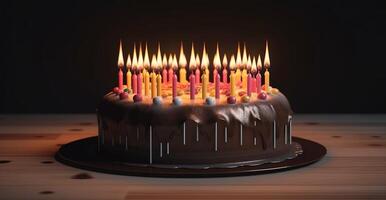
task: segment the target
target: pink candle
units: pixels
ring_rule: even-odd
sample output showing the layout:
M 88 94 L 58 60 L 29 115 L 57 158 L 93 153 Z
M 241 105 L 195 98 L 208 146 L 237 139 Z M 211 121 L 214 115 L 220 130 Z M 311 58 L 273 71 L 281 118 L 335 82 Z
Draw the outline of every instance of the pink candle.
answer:
M 214 69 L 213 72 L 213 83 L 216 83 L 217 79 L 218 72 L 217 69 Z
M 259 72 L 256 76 L 256 92 L 257 94 L 261 93 L 261 76 Z
M 256 78 L 254 78 L 256 77 L 252 78 L 252 81 L 251 92 L 255 92 L 256 94 L 256 85 L 257 87 L 256 82 Z
M 136 94 L 137 92 L 137 76 L 135 72 L 134 71 L 134 75 L 132 77 L 132 84 L 133 94 Z
M 223 83 L 227 83 L 227 78 L 228 80 L 227 75 L 227 70 L 225 69 L 223 69 L 222 73 L 222 77 Z
M 200 69 L 196 69 L 195 74 L 196 82 L 195 80 L 196 84 L 198 84 L 200 83 Z
M 139 73 L 138 77 L 137 78 L 137 94 L 140 96 L 142 96 L 142 86 L 143 78 L 142 73 Z
M 163 84 L 166 84 L 167 82 L 167 71 L 165 67 L 162 72 L 162 76 Z
M 173 76 L 174 72 L 173 74 L 173 70 L 171 67 L 168 71 L 168 82 L 171 83 L 172 83 Z
M 215 98 L 218 99 L 220 98 L 220 76 L 217 72 L 215 79 L 214 77 L 215 82 L 214 80 L 215 84 Z
M 174 99 L 177 95 L 177 76 L 174 72 L 173 74 L 172 81 L 172 95 Z
M 195 80 L 196 82 L 195 76 L 193 72 L 193 70 L 189 77 L 190 89 L 190 98 L 191 100 L 195 99 Z
M 252 74 L 248 73 L 247 80 L 247 95 L 250 96 L 251 96 L 251 89 L 252 85 L 250 84 L 252 84 L 251 75 Z
M 118 86 L 121 91 L 122 89 L 123 91 L 123 73 L 121 68 L 119 68 L 118 79 L 118 83 L 119 81 Z

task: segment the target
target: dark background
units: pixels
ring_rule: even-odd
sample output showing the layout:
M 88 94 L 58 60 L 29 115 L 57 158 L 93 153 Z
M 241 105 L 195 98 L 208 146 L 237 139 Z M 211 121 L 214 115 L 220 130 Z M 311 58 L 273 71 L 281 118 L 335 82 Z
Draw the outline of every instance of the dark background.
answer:
M 107 1 L 103 2 L 91 1 L 87 2 L 55 1 L 14 1 L 3 4 L 1 10 L 5 13 L 2 34 L 5 34 L 1 50 L 2 59 L 0 75 L 0 113 L 71 113 L 94 112 L 101 97 L 116 85 L 116 67 L 119 38 L 123 39 L 125 53 L 132 49 L 133 42 L 138 41 L 148 42 L 153 53 L 155 50 L 157 41 L 161 42 L 163 51 L 177 53 L 179 41 L 185 41 L 185 54 L 190 56 L 190 42 L 194 41 L 201 51 L 202 43 L 206 40 L 211 59 L 215 50 L 215 43 L 220 42 L 222 52 L 234 52 L 238 41 L 247 43 L 252 54 L 263 53 L 265 40 L 270 40 L 271 68 L 272 84 L 280 89 L 289 99 L 295 112 L 302 113 L 385 113 L 386 58 L 386 8 L 381 1 L 238 1 Z

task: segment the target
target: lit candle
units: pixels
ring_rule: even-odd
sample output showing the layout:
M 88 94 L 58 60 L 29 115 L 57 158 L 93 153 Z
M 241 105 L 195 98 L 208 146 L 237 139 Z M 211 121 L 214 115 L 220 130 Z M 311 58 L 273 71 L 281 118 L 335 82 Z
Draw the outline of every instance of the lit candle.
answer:
M 177 95 L 177 77 L 176 73 L 178 69 L 178 65 L 176 56 L 175 53 L 173 57 L 172 68 L 173 72 L 172 83 L 172 95 L 174 99 Z
M 242 74 L 241 72 L 242 80 L 242 87 L 245 91 L 247 88 L 247 68 L 246 70 L 247 66 L 247 57 L 246 46 L 244 42 L 243 54 L 242 61 Z
M 196 56 L 196 68 L 195 72 L 196 84 L 199 84 L 200 82 L 200 59 L 198 53 Z
M 190 92 L 190 99 L 193 100 L 195 99 L 195 81 L 196 83 L 194 72 L 195 74 L 196 62 L 194 48 L 193 42 L 192 45 L 190 60 L 189 64 L 190 74 L 189 78 Z
M 185 84 L 187 82 L 186 77 L 186 70 L 185 68 L 187 64 L 187 62 L 184 52 L 183 47 L 183 43 L 181 42 L 180 54 L 179 61 L 180 70 L 179 71 L 180 83 Z
M 258 59 L 257 66 L 258 72 L 256 76 L 256 93 L 259 93 L 257 94 L 261 93 L 261 76 L 260 72 L 262 68 L 262 64 L 261 57 L 262 56 L 258 55 Z
M 230 61 L 230 68 L 231 72 L 230 79 L 230 95 L 235 97 L 236 95 L 235 84 L 236 86 L 236 76 L 234 71 L 236 67 L 236 65 L 234 55 L 232 55 Z
M 256 76 L 257 71 L 256 60 L 254 56 L 253 58 L 251 67 L 252 81 L 251 92 L 256 92 L 257 90 L 257 81 L 255 76 Z
M 145 48 L 144 65 L 143 63 L 144 68 L 143 73 L 145 88 L 145 96 L 149 96 L 149 89 L 150 91 L 149 84 L 150 86 L 149 79 L 149 72 L 150 62 L 149 57 L 147 44 L 146 44 Z
M 137 88 L 137 95 L 142 96 L 142 92 L 143 76 L 142 72 L 143 68 L 143 64 L 142 49 L 140 44 L 140 48 L 138 60 L 138 67 Z
M 168 73 L 168 81 L 171 85 L 172 82 L 173 76 L 173 71 L 172 67 L 173 63 L 173 58 L 172 54 L 169 54 L 168 65 L 169 68 Z
M 162 68 L 163 68 L 162 73 L 162 80 L 163 84 L 167 84 L 167 67 L 168 63 L 166 54 L 163 55 Z
M 126 65 L 127 71 L 126 75 L 127 83 L 126 82 L 127 86 L 127 89 L 130 90 L 132 89 L 131 85 L 132 81 L 131 83 L 132 79 L 131 66 L 131 61 L 130 54 L 128 54 Z
M 153 54 L 151 63 L 151 67 L 152 71 L 150 75 L 151 81 L 151 96 L 153 99 L 156 95 L 157 97 L 156 90 L 156 78 L 155 71 L 157 67 L 157 60 L 156 55 Z
M 218 70 L 220 70 L 221 66 L 221 62 L 220 58 L 219 47 L 217 43 L 216 52 L 214 56 L 213 63 L 214 68 L 213 71 L 213 83 L 216 83 L 217 80 Z
M 161 96 L 161 89 L 162 83 L 161 85 L 162 78 L 160 74 L 161 73 L 162 63 L 162 58 L 161 53 L 160 51 L 157 55 L 157 64 L 156 73 L 157 89 L 157 96 Z
M 122 47 L 122 42 L 120 41 L 119 51 L 118 62 L 118 66 L 119 70 L 118 75 L 118 86 L 120 90 L 123 90 L 123 74 L 122 69 L 124 65 L 124 61 Z
M 265 80 L 265 90 L 268 94 L 269 93 L 271 92 L 270 83 L 270 74 L 268 70 L 270 67 L 270 62 L 268 46 L 268 40 L 266 43 L 265 55 L 264 62 L 264 66 L 266 70 L 264 74 Z
M 222 64 L 223 64 L 222 78 L 223 82 L 223 83 L 227 83 L 228 76 L 227 73 L 228 75 L 227 68 L 228 63 L 227 58 L 225 53 L 224 55 Z
M 209 58 L 207 53 L 206 52 L 206 46 L 204 42 L 203 51 L 202 59 L 201 63 L 201 67 L 205 66 L 205 69 L 202 69 L 206 76 L 205 77 L 206 85 L 208 85 L 209 81 L 209 68 L 208 70 L 209 62 Z M 204 79 L 202 79 L 202 82 L 204 82 Z
M 247 95 L 250 96 L 251 96 L 252 88 L 252 83 L 251 68 L 251 58 L 249 54 L 247 61 L 246 69 L 247 69 Z
M 133 56 L 132 65 L 133 70 L 132 83 L 133 94 L 136 94 L 137 92 L 137 74 L 136 74 L 138 61 L 137 60 L 136 45 L 134 44 Z
M 236 77 L 236 83 L 240 82 L 241 80 L 241 73 L 240 69 L 242 65 L 242 62 L 240 50 L 240 44 L 238 43 L 237 53 L 236 60 L 236 64 L 237 68 L 235 76 L 236 75 L 235 79 Z

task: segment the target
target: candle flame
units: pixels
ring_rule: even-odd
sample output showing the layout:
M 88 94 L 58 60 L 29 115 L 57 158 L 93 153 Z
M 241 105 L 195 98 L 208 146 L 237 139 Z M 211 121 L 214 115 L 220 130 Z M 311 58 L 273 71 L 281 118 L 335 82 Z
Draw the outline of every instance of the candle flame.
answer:
M 196 68 L 199 68 L 200 66 L 200 58 L 198 52 L 196 55 Z
M 122 51 L 122 41 L 120 40 L 119 52 L 118 61 L 118 67 L 121 68 L 124 66 L 123 49 Z
M 223 68 L 226 69 L 228 64 L 228 62 L 226 54 L 224 54 L 222 64 L 223 64 Z
M 131 61 L 130 54 L 128 54 L 127 61 L 126 60 L 126 65 L 127 69 L 130 69 L 132 64 Z
M 183 47 L 183 43 L 181 41 L 180 53 L 179 60 L 179 64 L 181 68 L 185 68 L 187 64 L 187 60 L 184 53 Z
M 259 70 L 262 68 L 262 63 L 260 53 L 258 56 L 257 66 Z
M 160 44 L 158 43 L 157 58 L 157 68 L 160 68 L 162 65 L 162 56 L 160 48 Z
M 138 61 L 137 60 L 136 45 L 134 42 L 133 56 L 132 61 L 132 66 L 133 70 L 136 70 L 137 68 L 138 62 L 137 64 Z
M 194 44 L 192 43 L 191 53 L 190 57 L 189 68 L 190 70 L 194 70 L 196 67 L 196 61 L 194 48 Z
M 236 60 L 236 64 L 237 68 L 240 68 L 242 64 L 241 56 L 240 47 L 240 43 L 238 43 L 237 52 Z
M 178 68 L 178 66 L 177 57 L 175 53 L 173 56 L 172 69 L 176 71 Z
M 162 64 L 163 68 L 166 68 L 168 64 L 166 53 L 163 55 L 163 59 Z
M 219 47 L 217 43 L 216 52 L 214 56 L 213 65 L 216 69 L 220 69 L 221 67 L 221 60 L 220 58 Z
M 168 63 L 169 68 L 171 68 L 171 67 L 173 63 L 173 58 L 172 54 L 169 54 Z
M 138 60 L 138 64 L 137 68 L 141 71 L 143 67 L 143 63 L 142 48 L 142 44 L 140 43 L 139 51 Z
M 270 66 L 270 61 L 269 52 L 268 45 L 268 41 L 266 41 L 265 58 L 264 56 L 264 66 L 265 68 L 269 68 Z
M 245 69 L 247 66 L 248 62 L 247 55 L 246 44 L 244 42 L 243 54 L 242 61 L 242 65 Z
M 229 64 L 230 70 L 234 71 L 232 70 L 235 70 L 236 66 L 235 58 L 234 55 L 232 55 L 230 61 L 230 66 Z
M 144 63 L 143 64 L 145 69 L 148 69 L 150 65 L 149 55 L 148 52 L 148 47 L 146 42 L 145 46 L 145 50 Z
M 247 63 L 246 67 L 249 71 L 251 69 L 252 61 L 251 62 L 251 57 L 252 56 L 248 55 Z
M 157 59 L 155 54 L 152 55 L 151 66 L 151 68 L 154 72 L 157 68 L 157 63 L 158 65 L 157 60 Z
M 252 62 L 251 69 L 251 71 L 254 75 L 257 71 L 256 59 L 254 55 Z

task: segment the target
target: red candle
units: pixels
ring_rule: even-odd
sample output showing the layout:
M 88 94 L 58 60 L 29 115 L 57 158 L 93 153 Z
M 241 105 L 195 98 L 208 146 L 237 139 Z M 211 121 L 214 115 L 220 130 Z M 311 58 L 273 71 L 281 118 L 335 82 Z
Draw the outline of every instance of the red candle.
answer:
M 167 82 L 167 72 L 166 68 L 163 68 L 162 75 L 163 84 L 166 84 Z
M 118 78 L 119 76 L 118 80 L 119 78 L 119 89 L 122 90 L 123 90 L 123 73 L 121 68 L 119 68 Z
M 222 77 L 223 83 L 227 83 L 228 78 L 227 75 L 227 65 L 228 63 L 227 58 L 225 53 L 224 55 L 222 64 L 223 66 Z
M 248 73 L 247 80 L 247 95 L 250 96 L 251 96 L 251 89 L 252 85 L 250 84 L 252 84 L 251 75 L 252 74 Z
M 195 99 L 195 80 L 196 82 L 195 76 L 193 72 L 194 71 L 192 71 L 189 77 L 190 89 L 190 98 L 191 100 Z
M 199 84 L 200 82 L 200 69 L 197 68 L 195 72 L 195 78 L 196 80 L 195 79 L 196 84 Z
M 140 96 L 142 96 L 142 87 L 143 77 L 141 71 L 138 75 L 137 80 L 137 94 Z
M 135 72 L 134 75 L 132 77 L 132 85 L 133 89 L 132 87 L 133 91 L 133 94 L 136 94 L 137 92 L 137 76 Z
M 172 83 L 172 81 L 174 73 L 173 74 L 173 70 L 170 66 L 170 68 L 168 72 L 168 77 L 169 83 Z
M 261 75 L 259 72 L 256 76 L 256 93 L 259 93 L 257 94 L 261 93 Z
M 177 95 L 177 88 L 176 90 L 177 86 L 177 76 L 174 72 L 173 74 L 172 81 L 172 95 L 174 99 Z
M 213 72 L 213 83 L 216 83 L 217 79 L 218 72 L 217 69 L 214 69 Z
M 216 74 L 215 81 L 215 98 L 218 99 L 220 98 L 220 75 L 218 74 Z
M 253 77 L 252 80 L 251 92 L 255 92 L 256 94 L 256 85 L 257 87 L 256 83 L 256 79 L 257 78 Z

